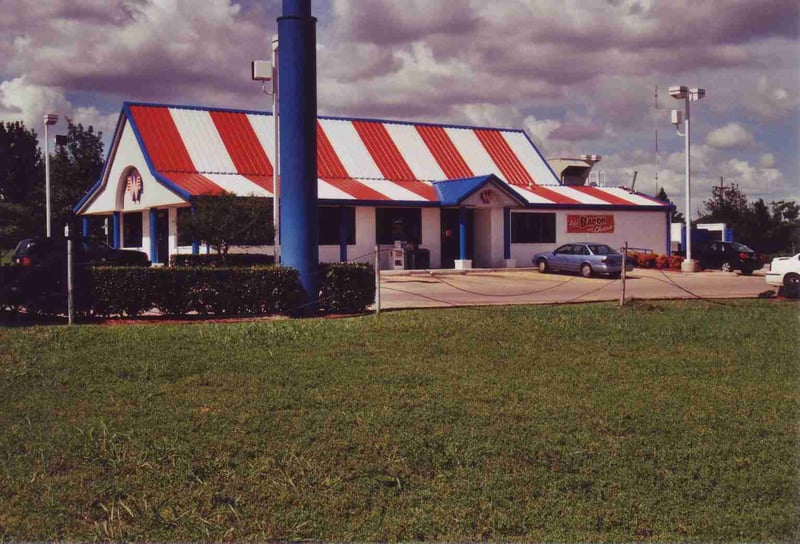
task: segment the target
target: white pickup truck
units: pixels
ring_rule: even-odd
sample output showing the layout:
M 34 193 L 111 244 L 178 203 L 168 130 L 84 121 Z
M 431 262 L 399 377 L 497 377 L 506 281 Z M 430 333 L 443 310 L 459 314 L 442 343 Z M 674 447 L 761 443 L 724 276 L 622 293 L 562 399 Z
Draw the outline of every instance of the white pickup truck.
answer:
M 766 274 L 766 283 L 770 285 L 778 287 L 778 292 L 784 296 L 792 298 L 797 298 L 800 294 L 800 253 L 791 257 L 777 257 L 772 260 L 769 271 Z

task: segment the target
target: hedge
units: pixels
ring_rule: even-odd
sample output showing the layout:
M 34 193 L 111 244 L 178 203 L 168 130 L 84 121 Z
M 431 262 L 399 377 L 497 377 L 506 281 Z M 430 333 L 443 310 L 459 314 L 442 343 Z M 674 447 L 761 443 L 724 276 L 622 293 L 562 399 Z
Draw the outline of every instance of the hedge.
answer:
M 301 285 L 298 272 L 292 268 L 269 266 L 248 268 L 238 267 L 212 268 L 204 267 L 94 267 L 76 269 L 74 282 L 76 310 L 79 314 L 93 314 L 99 316 L 135 316 L 154 308 L 169 316 L 180 316 L 192 313 L 208 315 L 290 314 L 303 309 L 306 296 Z M 66 312 L 66 287 L 63 281 L 47 276 L 41 271 L 19 267 L 5 267 L 0 273 L 0 307 L 15 308 L 22 306 L 31 313 L 62 314 Z M 322 312 L 351 313 L 361 312 L 374 302 L 375 290 L 372 265 L 337 263 L 321 265 L 319 308 Z
M 223 261 L 223 256 L 215 253 L 213 254 L 179 254 L 171 256 L 169 263 L 171 267 L 241 267 L 268 266 L 274 264 L 274 256 L 262 254 L 228 254 Z
M 371 264 L 361 263 L 330 263 L 320 265 L 321 285 L 319 301 L 320 307 L 324 310 L 337 313 L 355 313 L 363 311 L 375 301 L 375 283 L 374 268 Z

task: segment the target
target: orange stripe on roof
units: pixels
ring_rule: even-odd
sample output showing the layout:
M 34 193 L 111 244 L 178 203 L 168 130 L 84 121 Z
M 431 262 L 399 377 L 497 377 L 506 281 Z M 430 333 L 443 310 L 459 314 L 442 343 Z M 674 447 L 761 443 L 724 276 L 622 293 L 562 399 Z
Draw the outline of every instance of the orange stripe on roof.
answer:
M 319 178 L 340 190 L 359 200 L 391 200 L 389 197 L 371 188 L 365 184 L 357 180 L 350 178 L 337 178 L 320 176 Z
M 420 196 L 428 201 L 438 201 L 438 196 L 433 186 L 422 181 L 407 181 L 391 180 L 397 185 Z
M 588 186 L 572 186 L 571 188 L 588 195 L 608 202 L 612 204 L 623 205 L 637 205 L 636 203 L 606 192 L 599 188 Z
M 341 178 L 346 179 L 351 177 L 336 154 L 319 120 L 317 123 L 317 151 L 318 173 L 319 177 L 324 179 L 331 178 Z
M 169 172 L 163 175 L 165 177 L 186 191 L 193 196 L 217 196 L 227 193 L 221 187 L 201 174 L 193 173 L 173 172 Z
M 526 186 L 535 182 L 526 170 L 501 133 L 497 130 L 477 129 L 472 130 L 476 135 L 492 159 L 498 166 L 506 179 L 510 184 L 515 185 Z
M 131 106 L 130 110 L 155 170 L 173 172 L 194 172 L 196 169 L 185 146 L 168 108 L 162 107 L 140 106 Z
M 407 180 L 415 180 L 416 178 L 383 124 L 376 122 L 360 121 L 354 120 L 352 123 L 370 154 L 385 178 L 394 181 Z
M 540 185 L 533 184 L 533 185 L 526 187 L 527 190 L 553 202 L 559 204 L 584 204 L 579 201 L 566 196 L 558 192 L 546 188 Z
M 440 126 L 416 125 L 415 127 L 442 170 L 448 179 L 456 179 L 474 177 L 473 173 L 447 134 L 444 128 Z
M 272 175 L 272 166 L 246 114 L 237 112 L 212 111 L 209 113 L 230 156 L 236 168 L 238 173 L 265 176 Z

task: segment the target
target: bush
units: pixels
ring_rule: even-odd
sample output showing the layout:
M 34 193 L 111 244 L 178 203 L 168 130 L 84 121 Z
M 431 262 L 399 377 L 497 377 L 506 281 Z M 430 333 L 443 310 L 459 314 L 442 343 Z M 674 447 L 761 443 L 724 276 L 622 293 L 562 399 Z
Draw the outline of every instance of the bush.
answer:
M 101 316 L 120 315 L 135 316 L 152 308 L 154 293 L 151 269 L 142 267 L 95 267 L 90 270 L 91 278 L 91 289 L 92 305 L 94 313 Z
M 288 313 L 302 302 L 302 291 L 297 270 L 280 267 L 240 268 L 92 268 L 94 279 L 93 304 L 98 315 L 135 315 L 154 307 L 166 315 L 179 316 L 194 312 L 204 315 L 243 315 Z
M 670 268 L 673 269 L 680 269 L 681 267 L 682 262 L 684 261 L 684 257 L 677 255 L 674 255 L 670 256 Z
M 319 266 L 322 278 L 319 305 L 323 311 L 338 313 L 353 313 L 362 312 L 375 301 L 375 279 L 373 265 L 365 263 L 330 263 Z
M 656 265 L 657 255 L 653 253 L 636 253 L 636 266 L 643 268 L 654 268 Z
M 274 256 L 262 254 L 231 254 L 229 253 L 223 261 L 223 256 L 219 254 L 185 254 L 171 255 L 169 263 L 171 267 L 240 267 L 269 266 L 274 264 Z

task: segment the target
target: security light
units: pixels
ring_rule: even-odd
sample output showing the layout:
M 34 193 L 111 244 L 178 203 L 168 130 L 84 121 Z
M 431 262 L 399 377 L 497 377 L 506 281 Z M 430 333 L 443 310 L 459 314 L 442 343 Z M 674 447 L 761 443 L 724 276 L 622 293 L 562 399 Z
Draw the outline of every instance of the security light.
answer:
M 691 101 L 697 101 L 703 98 L 706 93 L 705 89 L 699 88 L 693 88 L 689 90 L 689 97 Z
M 251 62 L 251 76 L 253 81 L 271 81 L 273 74 L 272 65 L 270 61 L 261 61 L 257 60 Z
M 671 110 L 671 123 L 677 127 L 678 127 L 682 124 L 683 120 L 683 118 L 682 111 L 678 110 Z
M 57 123 L 58 119 L 58 115 L 56 114 L 55 114 L 48 113 L 43 115 L 43 121 L 45 125 L 53 125 Z
M 669 92 L 670 96 L 676 99 L 685 99 L 689 90 L 687 86 L 669 86 Z

